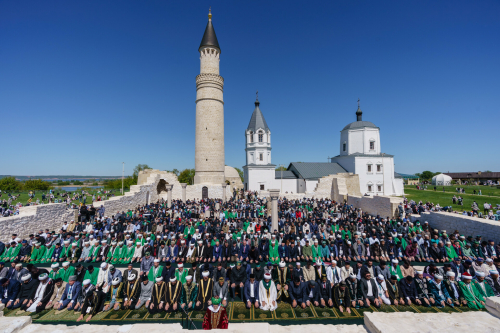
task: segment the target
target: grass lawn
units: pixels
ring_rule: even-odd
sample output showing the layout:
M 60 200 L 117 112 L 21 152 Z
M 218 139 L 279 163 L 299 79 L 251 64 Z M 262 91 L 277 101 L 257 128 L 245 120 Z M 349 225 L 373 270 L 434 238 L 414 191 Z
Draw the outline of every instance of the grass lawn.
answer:
M 10 193 L 16 196 L 21 195 L 17 199 L 12 201 L 13 206 L 19 202 L 21 202 L 25 207 L 28 203 L 29 197 L 29 191 L 21 191 L 19 192 Z M 92 194 L 95 194 L 97 199 L 99 189 L 91 189 L 86 192 L 88 192 L 87 197 L 86 204 L 90 204 L 92 201 Z M 35 196 L 32 202 L 36 202 L 37 198 L 42 202 L 42 194 L 45 193 L 47 197 L 48 191 L 35 191 Z M 58 199 L 61 203 L 61 194 L 66 191 L 58 189 L 53 189 L 53 194 L 54 192 L 55 198 L 53 199 Z M 0 201 L 7 200 L 9 199 L 6 193 L 2 192 L 2 194 L 0 197 Z M 121 196 L 120 190 L 113 190 L 114 196 Z M 71 203 L 80 204 L 79 200 L 76 200 Z M 130 189 L 124 189 L 125 193 L 130 191 Z M 45 203 L 48 203 L 48 200 L 46 198 Z M 101 192 L 101 198 L 103 198 L 103 194 Z M 78 192 L 81 193 L 81 190 Z M 75 192 L 71 192 L 72 194 Z
M 417 190 L 415 186 L 411 186 L 405 186 L 405 193 L 407 198 L 416 202 L 422 201 L 424 203 L 429 202 L 440 205 L 441 207 L 448 206 L 452 206 L 454 210 L 458 211 L 471 210 L 471 205 L 475 200 L 481 212 L 483 212 L 483 205 L 486 201 L 494 206 L 500 203 L 500 190 L 495 187 L 479 186 L 464 186 L 466 193 L 457 193 L 455 189 L 458 186 L 445 186 L 445 192 L 443 192 L 443 186 L 438 186 L 436 192 L 433 185 L 427 185 L 427 190 Z M 463 198 L 463 207 L 452 203 L 453 195 L 460 196 Z M 474 189 L 478 190 L 481 189 L 483 195 L 472 195 Z

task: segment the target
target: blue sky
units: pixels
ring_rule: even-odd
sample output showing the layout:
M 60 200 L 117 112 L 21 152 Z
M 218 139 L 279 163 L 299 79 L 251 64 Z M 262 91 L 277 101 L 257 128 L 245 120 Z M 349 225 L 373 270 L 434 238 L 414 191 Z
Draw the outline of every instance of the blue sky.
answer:
M 198 49 L 207 21 L 208 6 L 212 6 L 213 22 L 221 49 L 221 74 L 224 78 L 226 164 L 240 168 L 245 164 L 244 133 L 254 107 L 255 91 L 259 90 L 260 107 L 272 132 L 273 164 L 286 164 L 296 161 L 324 161 L 339 153 L 340 130 L 354 119 L 359 97 L 364 118 L 381 127 L 381 151 L 395 155 L 395 167 L 397 172 L 499 170 L 500 47 L 500 1 L 136 1 L 0 1 L 0 138 L 3 148 L 0 174 L 31 175 L 120 175 L 123 161 L 128 175 L 139 162 L 163 170 L 194 168 L 195 78 L 199 71 Z

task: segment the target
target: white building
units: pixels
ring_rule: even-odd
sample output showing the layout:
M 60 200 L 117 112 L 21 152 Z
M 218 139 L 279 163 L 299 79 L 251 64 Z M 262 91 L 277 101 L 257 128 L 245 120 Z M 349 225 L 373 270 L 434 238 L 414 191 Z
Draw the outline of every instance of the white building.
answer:
M 371 122 L 367 121 L 362 121 L 362 113 L 358 103 L 358 110 L 356 111 L 357 121 L 350 123 L 341 130 L 340 155 L 331 158 L 331 163 L 337 163 L 343 167 L 347 172 L 351 172 L 359 175 L 360 191 L 362 194 L 377 195 L 400 195 L 404 194 L 404 184 L 403 180 L 394 170 L 394 156 L 387 154 L 381 152 L 380 129 Z

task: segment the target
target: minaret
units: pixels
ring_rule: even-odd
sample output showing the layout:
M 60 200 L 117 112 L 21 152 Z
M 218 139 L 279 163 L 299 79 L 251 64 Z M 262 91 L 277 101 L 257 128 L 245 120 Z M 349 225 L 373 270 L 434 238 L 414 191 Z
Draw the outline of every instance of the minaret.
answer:
M 223 184 L 225 180 L 224 172 L 225 168 L 224 134 L 223 79 L 219 74 L 220 49 L 212 23 L 212 14 L 209 10 L 208 21 L 199 49 L 200 55 L 200 73 L 196 78 L 196 86 L 197 90 L 196 103 L 196 128 L 195 151 L 195 169 L 194 184 Z

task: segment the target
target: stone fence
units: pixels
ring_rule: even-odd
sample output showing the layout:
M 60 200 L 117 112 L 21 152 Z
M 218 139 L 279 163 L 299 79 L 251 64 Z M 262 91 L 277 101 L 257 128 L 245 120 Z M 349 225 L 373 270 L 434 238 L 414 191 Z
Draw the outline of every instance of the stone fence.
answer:
M 352 205 L 356 208 L 360 208 L 364 212 L 368 213 L 375 216 L 379 215 L 384 218 L 388 217 L 391 218 L 397 216 L 397 208 L 402 199 L 398 197 L 378 196 L 360 196 L 348 195 L 347 202 L 350 205 Z
M 446 230 L 449 235 L 456 230 L 466 237 L 470 235 L 474 237 L 480 235 L 486 240 L 490 239 L 495 241 L 497 245 L 500 241 L 500 222 L 481 218 L 467 216 L 454 213 L 442 212 L 425 212 L 420 215 L 413 215 L 409 218 L 414 223 L 417 219 L 423 224 L 426 220 L 433 229 Z
M 28 238 L 29 234 L 37 232 L 39 230 L 49 229 L 51 231 L 60 229 L 64 221 L 77 220 L 78 214 L 78 210 L 74 209 L 68 209 L 65 203 L 52 203 L 54 204 L 49 204 L 33 206 L 21 207 L 19 215 L 12 216 L 8 217 L 0 218 L 0 241 L 4 242 L 10 240 L 12 234 L 16 233 L 20 239 Z

